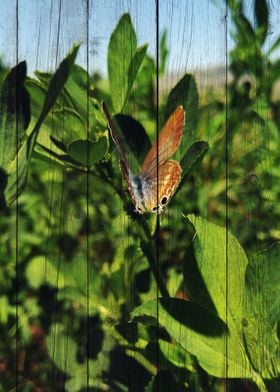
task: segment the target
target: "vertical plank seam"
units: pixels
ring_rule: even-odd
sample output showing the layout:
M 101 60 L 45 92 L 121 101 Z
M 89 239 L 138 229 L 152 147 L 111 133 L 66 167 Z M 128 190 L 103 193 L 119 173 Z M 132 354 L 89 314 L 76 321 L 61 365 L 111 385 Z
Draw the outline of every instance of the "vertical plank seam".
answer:
M 226 296 L 225 301 L 226 299 L 226 316 L 225 314 L 226 321 L 226 325 L 228 325 L 228 287 L 229 282 L 228 269 L 228 226 L 228 176 L 229 172 L 228 161 L 229 156 L 228 155 L 229 151 L 228 150 L 228 114 L 229 116 L 228 109 L 228 0 L 226 0 L 225 26 L 225 51 L 226 59 L 225 57 L 226 75 L 226 94 L 225 98 L 226 104 L 226 118 L 225 141 L 226 144 L 225 149 L 225 153 L 226 157 L 225 158 L 226 166 L 225 170 L 226 178 L 226 209 L 225 213 L 226 217 L 226 269 L 226 288 L 225 292 Z M 225 364 L 226 370 L 225 368 L 226 374 L 226 392 L 228 389 L 228 335 L 226 335 L 225 348 Z
M 87 167 L 88 169 L 86 175 L 86 200 L 87 198 L 86 207 L 86 216 L 87 214 L 86 223 L 87 232 L 86 239 L 86 270 L 87 278 L 86 276 L 87 294 L 86 304 L 87 312 L 87 322 L 86 326 L 87 342 L 87 350 L 86 348 L 87 356 L 87 361 L 86 359 L 87 367 L 86 371 L 87 375 L 87 390 L 89 390 L 89 366 L 90 340 L 89 317 L 89 273 L 90 269 L 89 262 L 89 136 L 90 138 L 89 129 L 89 85 L 90 81 L 89 74 L 89 0 L 87 0 L 86 3 L 86 56 L 87 78 L 87 120 L 86 124 L 87 128 Z
M 156 0 L 156 151 L 156 164 L 157 168 L 156 173 L 157 177 L 156 186 L 156 195 L 157 195 L 156 199 L 157 207 L 159 204 L 159 197 L 158 193 L 159 187 L 159 145 L 158 141 L 159 133 L 159 0 Z M 160 268 L 159 261 L 159 236 L 160 224 L 159 215 L 157 212 L 156 220 L 157 218 L 156 227 L 156 262 L 157 282 L 159 282 L 159 274 L 160 276 L 159 269 Z M 157 369 L 159 369 L 159 293 L 160 291 L 157 283 L 157 291 L 156 295 L 157 301 L 157 307 L 156 311 L 157 317 L 157 340 L 156 359 Z M 159 391 L 159 377 L 156 384 L 157 388 L 157 391 Z
M 19 361 L 20 357 L 19 352 L 19 315 L 18 308 L 19 304 L 18 302 L 19 298 L 18 293 L 19 295 L 19 248 L 18 244 L 19 238 L 19 203 L 18 199 L 19 183 L 19 169 L 18 154 L 16 154 L 16 216 L 16 224 L 15 231 L 16 229 L 15 238 L 16 242 L 15 246 L 16 252 L 15 258 L 16 258 L 16 316 L 16 344 L 15 367 L 15 388 L 17 392 L 19 378 L 18 380 Z M 15 93 L 16 97 L 16 151 L 20 150 L 19 149 L 19 129 L 18 106 L 19 105 L 18 100 L 19 98 L 17 94 L 18 78 L 18 69 L 17 67 L 16 76 L 16 89 Z M 16 0 L 16 66 L 19 62 L 19 7 L 18 0 Z
M 55 58 L 55 69 L 57 68 L 58 58 L 58 50 L 60 39 L 61 14 L 62 6 L 62 0 L 59 0 L 58 14 L 57 31 L 56 49 Z M 54 328 L 53 351 L 53 356 L 55 356 L 56 345 L 57 327 L 57 305 L 58 301 L 57 298 L 58 294 L 58 290 L 56 290 L 54 301 L 54 313 L 53 320 Z M 64 185 L 63 187 L 64 179 L 64 171 L 62 174 L 62 186 L 61 201 L 59 209 L 59 216 L 58 239 L 58 243 L 61 244 L 61 227 L 63 223 L 62 220 L 63 197 L 64 193 Z M 55 391 L 55 379 L 56 369 L 55 362 L 56 361 L 52 360 L 52 372 L 51 387 L 51 391 Z M 59 245 L 58 262 L 57 271 L 56 284 L 58 288 L 59 277 L 61 262 L 61 245 Z M 51 199 L 50 206 L 52 206 L 53 198 L 54 186 L 54 182 L 53 180 L 51 191 Z M 51 8 L 53 3 L 51 2 Z M 65 359 L 68 357 L 65 355 Z M 68 324 L 67 328 L 70 326 Z M 50 215 L 51 217 L 51 210 Z M 65 366 L 66 368 L 66 361 Z

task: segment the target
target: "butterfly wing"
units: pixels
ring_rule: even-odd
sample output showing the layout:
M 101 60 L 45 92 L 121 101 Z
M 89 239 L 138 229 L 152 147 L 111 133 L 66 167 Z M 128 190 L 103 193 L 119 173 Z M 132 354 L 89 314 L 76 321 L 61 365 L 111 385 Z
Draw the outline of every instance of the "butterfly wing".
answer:
M 183 131 L 185 120 L 185 114 L 184 110 L 182 106 L 178 106 L 175 111 L 171 114 L 162 130 L 159 135 L 158 140 L 158 147 L 156 141 L 151 148 L 146 157 L 142 165 L 141 169 L 141 173 L 149 173 L 154 171 L 157 165 L 160 166 L 167 161 L 169 157 L 175 153 L 181 143 Z
M 121 138 L 117 131 L 115 127 L 114 122 L 104 102 L 103 101 L 103 105 L 102 105 L 104 113 L 107 119 L 109 131 L 110 131 L 111 137 L 117 149 L 120 156 L 120 158 L 119 162 L 123 177 L 125 180 L 127 184 L 127 186 L 133 200 L 135 202 L 135 198 L 131 184 L 131 173 L 126 160 L 124 150 L 122 146 L 123 144 L 121 140 Z
M 181 174 L 182 170 L 180 164 L 176 161 L 172 160 L 168 160 L 159 166 L 159 170 L 154 169 L 153 172 L 149 172 L 149 175 L 143 177 L 143 186 L 144 200 L 146 211 L 151 212 L 161 212 L 166 204 L 167 205 L 170 199 L 173 194 L 179 183 L 181 178 Z
M 121 159 L 122 160 L 124 161 L 124 164 L 126 164 L 125 154 L 124 150 L 122 146 L 123 142 L 122 144 L 121 136 L 118 133 L 115 126 L 114 121 L 111 116 L 109 112 L 107 107 L 103 101 L 102 107 L 108 123 L 108 127 L 111 135 L 111 137 L 117 149 Z

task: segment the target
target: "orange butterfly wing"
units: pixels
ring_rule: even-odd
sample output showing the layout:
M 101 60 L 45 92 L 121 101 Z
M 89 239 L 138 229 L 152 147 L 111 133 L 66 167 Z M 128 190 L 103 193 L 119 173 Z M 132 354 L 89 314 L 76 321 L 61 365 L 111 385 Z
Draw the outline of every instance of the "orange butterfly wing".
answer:
M 162 130 L 159 135 L 158 140 L 158 147 L 156 141 L 148 153 L 142 165 L 141 169 L 141 173 L 144 174 L 145 172 L 149 173 L 154 170 L 157 165 L 160 166 L 167 161 L 169 157 L 175 153 L 181 143 L 183 131 L 185 120 L 185 115 L 184 110 L 182 106 L 178 106 L 175 111 L 171 114 Z M 157 157 L 157 152 L 158 154 L 158 160 Z
M 170 199 L 178 185 L 181 179 L 181 174 L 182 170 L 180 164 L 176 161 L 172 160 L 168 160 L 160 166 L 158 172 L 155 167 L 154 172 L 150 173 L 145 179 L 149 184 L 149 188 L 147 191 L 147 196 L 145 199 L 145 206 L 147 211 L 152 212 L 161 211 L 164 206 L 167 205 Z

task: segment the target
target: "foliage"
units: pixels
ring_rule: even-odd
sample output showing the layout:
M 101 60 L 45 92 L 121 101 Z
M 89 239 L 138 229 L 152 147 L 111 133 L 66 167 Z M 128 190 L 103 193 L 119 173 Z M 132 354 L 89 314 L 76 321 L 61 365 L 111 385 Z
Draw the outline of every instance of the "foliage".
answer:
M 279 147 L 279 102 L 273 98 L 273 91 L 279 76 L 279 61 L 271 62 L 270 55 L 279 45 L 279 38 L 268 51 L 263 50 L 269 31 L 269 10 L 265 0 L 255 1 L 255 26 L 244 16 L 241 0 L 227 2 L 235 27 L 233 34 L 236 44 L 230 58 L 232 80 L 227 91 L 227 101 L 222 101 L 218 94 L 209 92 L 200 99 L 194 75 L 185 74 L 166 96 L 161 96 L 158 108 L 155 96 L 155 74 L 165 75 L 168 53 L 166 32 L 161 36 L 159 70 L 147 51 L 147 44 L 137 49 L 137 36 L 128 13 L 123 16 L 112 33 L 108 49 L 108 67 L 109 85 L 103 87 L 99 79 L 74 63 L 79 46 L 74 46 L 54 74 L 36 72 L 35 78 L 26 77 L 26 62 L 21 63 L 9 71 L 1 68 L 2 84 L 0 98 L 1 121 L 0 136 L 1 219 L 0 322 L 0 387 L 9 391 L 17 385 L 19 390 L 40 390 L 44 389 L 77 391 L 90 390 L 146 390 L 214 391 L 223 388 L 225 378 L 232 391 L 248 387 L 271 391 L 279 389 L 279 246 L 275 242 L 279 235 Z M 123 187 L 114 146 L 109 140 L 106 120 L 102 111 L 102 101 L 106 102 L 118 125 L 133 167 L 138 168 L 156 135 L 157 121 L 162 125 L 178 105 L 183 105 L 187 118 L 180 150 L 174 155 L 183 168 L 182 180 L 165 216 L 134 215 L 132 202 Z M 248 217 L 248 224 L 244 225 L 244 215 Z

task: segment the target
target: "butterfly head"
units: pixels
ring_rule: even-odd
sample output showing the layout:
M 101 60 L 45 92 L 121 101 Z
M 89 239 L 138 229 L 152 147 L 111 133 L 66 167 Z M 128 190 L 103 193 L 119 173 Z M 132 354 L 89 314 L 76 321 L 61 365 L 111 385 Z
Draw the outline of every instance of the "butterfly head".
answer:
M 129 183 L 130 185 L 130 192 L 135 205 L 135 213 L 142 214 L 148 212 L 157 214 L 163 212 L 165 206 L 167 205 L 174 190 L 173 186 L 164 190 L 167 192 L 160 192 L 160 189 L 156 189 L 155 179 L 153 180 L 146 178 L 142 175 L 135 176 L 131 175 Z

